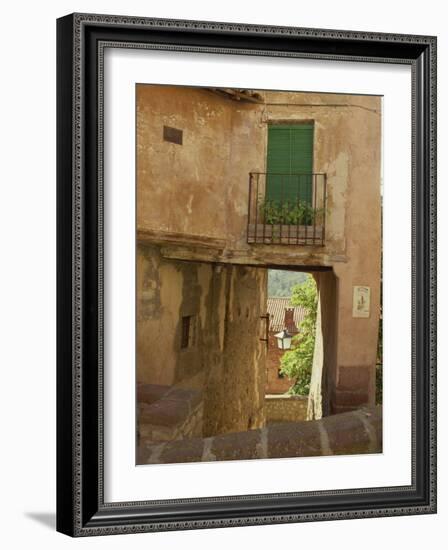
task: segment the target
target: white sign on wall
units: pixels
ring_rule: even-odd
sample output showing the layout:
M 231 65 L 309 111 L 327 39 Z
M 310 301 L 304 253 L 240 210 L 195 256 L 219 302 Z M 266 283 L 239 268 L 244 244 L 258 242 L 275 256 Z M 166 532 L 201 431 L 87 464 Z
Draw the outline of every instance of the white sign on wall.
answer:
M 353 286 L 353 305 L 352 316 L 355 318 L 370 318 L 370 287 L 364 286 Z

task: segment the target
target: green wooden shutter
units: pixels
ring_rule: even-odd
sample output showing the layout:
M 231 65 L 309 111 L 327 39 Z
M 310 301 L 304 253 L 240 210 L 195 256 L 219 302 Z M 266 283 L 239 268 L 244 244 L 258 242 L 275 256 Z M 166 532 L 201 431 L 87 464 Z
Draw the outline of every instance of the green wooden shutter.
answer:
M 266 199 L 283 202 L 288 201 L 296 202 L 301 201 L 312 202 L 313 141 L 314 133 L 314 124 L 297 124 L 293 125 L 273 125 L 268 127 L 267 175 L 266 186 Z

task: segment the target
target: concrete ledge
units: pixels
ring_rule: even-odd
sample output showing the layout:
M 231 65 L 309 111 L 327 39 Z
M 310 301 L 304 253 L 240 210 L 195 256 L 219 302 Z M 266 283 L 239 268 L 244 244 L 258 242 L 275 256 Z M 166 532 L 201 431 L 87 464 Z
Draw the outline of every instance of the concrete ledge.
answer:
M 320 420 L 305 422 L 290 422 L 275 424 L 262 429 L 233 433 L 202 439 L 197 438 L 183 441 L 174 441 L 157 444 L 142 439 L 139 451 L 138 464 L 174 463 L 227 460 L 242 460 L 262 458 L 278 458 L 377 453 L 382 453 L 382 408 L 379 406 L 326 417 Z

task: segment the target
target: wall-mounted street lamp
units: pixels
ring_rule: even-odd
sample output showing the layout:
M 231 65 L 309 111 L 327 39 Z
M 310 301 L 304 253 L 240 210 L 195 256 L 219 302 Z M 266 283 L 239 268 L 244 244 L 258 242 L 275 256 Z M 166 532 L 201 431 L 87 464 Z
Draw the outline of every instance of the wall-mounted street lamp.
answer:
M 274 335 L 277 340 L 278 349 L 287 350 L 291 348 L 292 336 L 286 329 L 283 329 L 282 331 Z
M 260 342 L 261 341 L 265 342 L 266 346 L 266 349 L 269 349 L 269 323 L 270 317 L 269 313 L 264 314 L 266 315 L 261 315 L 260 318 L 261 319 L 265 320 L 265 338 L 260 338 Z

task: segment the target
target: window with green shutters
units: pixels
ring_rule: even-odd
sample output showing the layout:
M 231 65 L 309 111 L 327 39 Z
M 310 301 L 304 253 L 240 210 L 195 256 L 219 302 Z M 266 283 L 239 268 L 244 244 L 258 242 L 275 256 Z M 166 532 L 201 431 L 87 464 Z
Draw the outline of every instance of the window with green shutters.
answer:
M 296 203 L 302 201 L 311 204 L 312 198 L 313 147 L 314 135 L 314 123 L 283 125 L 269 125 L 268 131 L 267 169 L 266 190 L 266 199 L 270 201 Z

